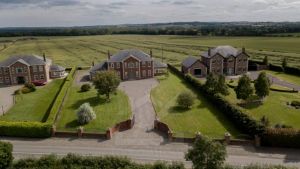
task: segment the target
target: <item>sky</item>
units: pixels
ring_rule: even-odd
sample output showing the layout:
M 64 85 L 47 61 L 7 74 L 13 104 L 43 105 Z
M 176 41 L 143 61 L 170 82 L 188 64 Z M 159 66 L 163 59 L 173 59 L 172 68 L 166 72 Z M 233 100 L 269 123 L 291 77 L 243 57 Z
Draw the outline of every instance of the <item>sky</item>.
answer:
M 135 24 L 150 23 L 199 21 L 203 22 L 218 21 L 216 22 L 243 21 L 300 21 L 300 0 L 0 0 L 0 27 L 24 27 L 67 26 L 111 25 L 124 24 Z

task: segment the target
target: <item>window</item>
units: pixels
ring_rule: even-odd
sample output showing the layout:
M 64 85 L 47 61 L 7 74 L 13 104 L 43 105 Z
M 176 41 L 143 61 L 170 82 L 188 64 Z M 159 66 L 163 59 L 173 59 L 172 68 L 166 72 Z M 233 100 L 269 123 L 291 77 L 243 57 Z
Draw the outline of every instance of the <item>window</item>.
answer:
M 136 71 L 136 77 L 139 77 L 139 71 Z
M 14 74 L 15 72 L 15 68 L 13 66 L 11 69 L 11 74 Z
M 22 68 L 24 69 L 24 73 L 27 73 L 27 68 L 26 67 Z
M 35 81 L 38 80 L 38 75 L 34 75 L 34 79 Z
M 114 68 L 114 63 L 111 63 L 111 68 Z
M 120 68 L 120 63 L 117 63 L 117 68 Z
M 9 69 L 7 68 L 4 69 L 5 74 L 8 74 L 9 73 Z
M 143 68 L 144 66 L 145 68 L 146 62 L 143 61 L 142 64 Z
M 216 63 L 216 60 L 213 60 L 212 62 L 213 64 Z
M 152 76 L 151 71 L 152 70 L 148 70 L 148 76 Z
M 145 77 L 146 77 L 146 70 L 143 70 L 142 72 L 142 76 Z
M 200 69 L 194 69 L 194 75 L 199 76 L 203 75 L 202 74 L 202 70 Z
M 247 62 L 247 59 L 244 59 L 244 62 Z
M 148 67 L 151 67 L 151 62 L 148 62 Z
M 131 63 L 128 63 L 128 68 L 134 68 L 135 64 L 133 62 L 129 62 Z
M 5 80 L 8 84 L 10 81 L 9 77 L 5 77 Z
M 40 79 L 43 80 L 44 80 L 45 76 L 44 78 L 44 75 L 40 75 Z
M 44 70 L 43 66 L 39 66 L 39 71 L 41 72 L 45 71 Z
M 33 66 L 33 68 L 32 66 L 33 72 L 37 72 L 37 66 Z
M 139 66 L 139 63 L 137 61 L 136 63 L 136 68 L 140 67 Z
M 0 68 L 0 74 L 2 74 L 2 68 Z
M 23 73 L 23 68 L 18 67 L 17 69 L 16 67 L 16 73 Z
M 3 83 L 3 77 L 0 77 L 0 83 Z

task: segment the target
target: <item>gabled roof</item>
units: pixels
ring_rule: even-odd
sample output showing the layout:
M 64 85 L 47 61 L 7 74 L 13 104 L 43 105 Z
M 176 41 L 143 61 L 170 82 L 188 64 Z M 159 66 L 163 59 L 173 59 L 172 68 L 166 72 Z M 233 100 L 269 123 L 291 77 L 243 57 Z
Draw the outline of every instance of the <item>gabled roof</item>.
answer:
M 217 46 L 217 47 L 210 49 L 210 55 L 208 51 L 203 53 L 201 56 L 205 57 L 210 58 L 216 55 L 217 54 L 219 54 L 225 58 L 228 58 L 229 56 L 233 56 L 235 57 L 242 53 L 242 51 L 238 50 L 235 48 L 231 46 Z
M 90 70 L 91 73 L 93 73 L 97 71 L 101 71 L 109 69 L 108 68 L 108 66 L 107 61 L 104 61 L 100 63 L 93 66 Z
M 57 71 L 65 71 L 65 68 L 61 66 L 57 65 L 51 65 L 50 68 L 50 72 Z
M 111 62 L 121 62 L 126 58 L 131 55 L 136 58 L 140 60 L 141 61 L 152 61 L 152 58 L 147 54 L 139 50 L 134 49 L 131 49 L 127 50 L 122 50 L 118 53 L 112 56 L 111 57 L 108 61 Z
M 193 65 L 193 64 L 199 60 L 200 59 L 195 58 L 197 57 L 192 56 L 189 56 L 182 62 L 182 66 L 186 67 L 187 68 L 188 68 Z
M 153 61 L 154 65 L 154 68 L 167 68 L 168 67 L 167 64 L 161 62 L 156 60 Z
M 49 59 L 46 59 L 46 63 L 43 59 L 43 57 L 35 55 L 14 55 L 16 56 L 12 56 L 5 60 L 1 62 L 0 63 L 0 67 L 7 67 L 13 64 L 18 61 L 22 63 L 30 66 L 33 65 L 46 65 L 44 64 L 49 63 L 53 62 Z

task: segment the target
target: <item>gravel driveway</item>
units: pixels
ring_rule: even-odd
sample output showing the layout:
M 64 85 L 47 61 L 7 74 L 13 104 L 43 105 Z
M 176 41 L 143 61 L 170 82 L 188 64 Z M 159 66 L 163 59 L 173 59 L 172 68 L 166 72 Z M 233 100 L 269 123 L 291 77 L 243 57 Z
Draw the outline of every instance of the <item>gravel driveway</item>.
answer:
M 125 81 L 120 84 L 119 89 L 123 90 L 128 96 L 130 100 L 131 108 L 134 115 L 134 127 L 130 130 L 123 132 L 116 133 L 116 135 L 112 138 L 119 144 L 124 145 L 157 145 L 161 144 L 164 140 L 164 138 L 153 131 L 154 127 L 155 113 L 150 97 L 151 89 L 158 85 L 157 79 L 152 78 L 152 79 L 139 80 L 133 81 Z
M 14 91 L 22 87 L 23 86 L 0 86 L 0 116 L 4 114 L 2 113 L 5 112 L 9 109 L 10 109 L 13 104 L 13 95 Z

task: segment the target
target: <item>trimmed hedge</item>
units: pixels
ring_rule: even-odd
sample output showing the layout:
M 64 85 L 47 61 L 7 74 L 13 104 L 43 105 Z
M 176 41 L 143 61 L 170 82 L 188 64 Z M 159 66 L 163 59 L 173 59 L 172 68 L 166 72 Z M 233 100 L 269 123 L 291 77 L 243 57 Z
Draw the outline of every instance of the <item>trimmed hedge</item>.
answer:
M 279 72 L 283 72 L 283 68 L 281 66 L 273 65 L 274 64 L 269 64 L 269 69 L 275 71 Z
M 22 137 L 43 138 L 50 137 L 51 135 L 51 128 L 55 121 L 55 119 L 58 113 L 64 97 L 68 89 L 72 84 L 76 69 L 77 68 L 73 67 L 70 72 L 68 76 L 64 81 L 61 86 L 59 91 L 58 92 L 52 103 L 52 107 L 49 112 L 49 113 L 46 117 L 48 118 L 47 119 L 44 123 L 40 122 L 22 122 L 4 121 L 0 121 L 0 135 L 3 136 Z
M 293 129 L 289 128 L 282 128 L 280 129 L 268 129 L 264 135 L 262 137 L 262 145 L 265 146 L 283 147 L 294 148 L 300 148 L 300 131 L 298 130 Z
M 13 160 L 13 156 L 12 153 L 13 147 L 11 143 L 3 142 L 0 141 L 0 169 L 5 169 L 11 166 Z
M 207 92 L 199 80 L 190 75 L 185 75 L 172 65 L 168 65 L 169 69 L 174 73 L 180 77 L 185 79 L 186 81 L 187 82 L 203 95 L 218 108 L 221 112 L 225 114 L 227 118 L 231 120 L 235 126 L 241 130 L 244 133 L 248 134 L 253 137 L 256 135 L 262 135 L 266 129 L 264 126 L 251 117 L 244 113 L 237 107 L 229 102 L 224 98 L 222 96 Z

